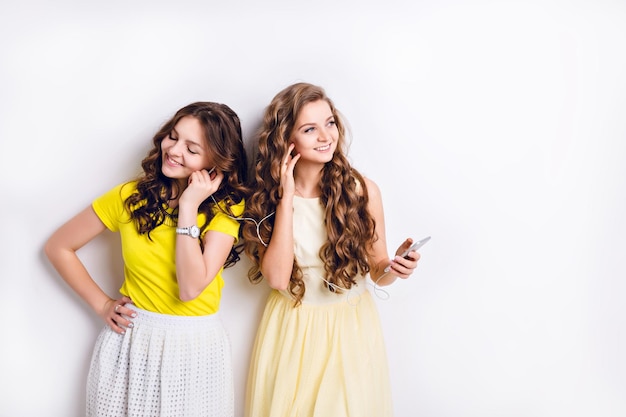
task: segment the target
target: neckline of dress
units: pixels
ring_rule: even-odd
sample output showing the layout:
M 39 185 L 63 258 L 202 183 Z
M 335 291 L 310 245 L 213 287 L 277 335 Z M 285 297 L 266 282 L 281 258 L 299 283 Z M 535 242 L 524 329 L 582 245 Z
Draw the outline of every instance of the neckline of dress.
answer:
M 305 200 L 318 200 L 321 198 L 319 197 L 304 197 L 294 194 L 294 197 L 297 197 L 298 199 Z

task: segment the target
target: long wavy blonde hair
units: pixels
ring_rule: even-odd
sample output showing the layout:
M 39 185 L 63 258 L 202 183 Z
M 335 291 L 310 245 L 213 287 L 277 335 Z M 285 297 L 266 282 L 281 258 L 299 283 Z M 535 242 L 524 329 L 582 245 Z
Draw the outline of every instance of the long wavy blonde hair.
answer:
M 258 149 L 251 178 L 253 194 L 247 202 L 245 217 L 261 219 L 275 210 L 280 198 L 280 164 L 288 149 L 296 120 L 303 107 L 309 103 L 323 100 L 328 102 L 339 132 L 337 147 L 332 159 L 324 166 L 320 182 L 321 193 L 320 203 L 325 209 L 324 221 L 328 239 L 320 249 L 319 256 L 324 262 L 328 291 L 341 292 L 339 288 L 350 289 L 355 283 L 355 275 L 369 273 L 368 251 L 376 239 L 374 219 L 367 209 L 368 195 L 362 175 L 351 166 L 346 156 L 346 128 L 339 112 L 321 87 L 306 83 L 296 83 L 279 92 L 265 110 L 261 129 L 257 135 Z M 256 283 L 262 279 L 260 268 L 260 238 L 266 243 L 270 241 L 275 217 L 270 217 L 261 223 L 257 234 L 257 226 L 248 221 L 243 225 L 244 251 L 254 262 L 248 273 L 251 282 Z M 288 290 L 295 300 L 295 306 L 300 304 L 306 290 L 301 271 L 295 259 Z

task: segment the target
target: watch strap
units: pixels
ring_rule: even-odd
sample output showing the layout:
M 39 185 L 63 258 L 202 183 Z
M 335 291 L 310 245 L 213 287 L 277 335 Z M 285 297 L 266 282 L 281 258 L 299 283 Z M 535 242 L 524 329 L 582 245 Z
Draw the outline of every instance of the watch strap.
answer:
M 191 225 L 193 226 L 183 227 L 177 227 L 176 229 L 176 233 L 182 235 L 186 235 L 191 237 L 198 238 L 200 234 L 200 229 L 195 225 Z

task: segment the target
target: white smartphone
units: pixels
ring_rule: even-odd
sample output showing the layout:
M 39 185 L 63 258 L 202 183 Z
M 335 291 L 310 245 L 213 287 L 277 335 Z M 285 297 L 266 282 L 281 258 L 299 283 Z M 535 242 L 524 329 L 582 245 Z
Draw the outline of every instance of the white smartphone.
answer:
M 430 240 L 432 238 L 429 236 L 426 237 L 418 241 L 413 243 L 407 250 L 403 252 L 400 256 L 406 258 L 409 252 L 414 251 L 415 251 L 420 248 Z M 389 272 L 391 266 L 389 266 L 384 269 L 384 272 Z

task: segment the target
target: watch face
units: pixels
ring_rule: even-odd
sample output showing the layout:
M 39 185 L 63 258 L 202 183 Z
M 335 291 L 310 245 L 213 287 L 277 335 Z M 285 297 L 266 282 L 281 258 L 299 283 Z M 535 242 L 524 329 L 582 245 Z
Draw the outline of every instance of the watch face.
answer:
M 191 226 L 189 230 L 190 232 L 190 236 L 194 238 L 198 238 L 200 235 L 200 230 L 197 226 L 193 225 L 195 226 Z

